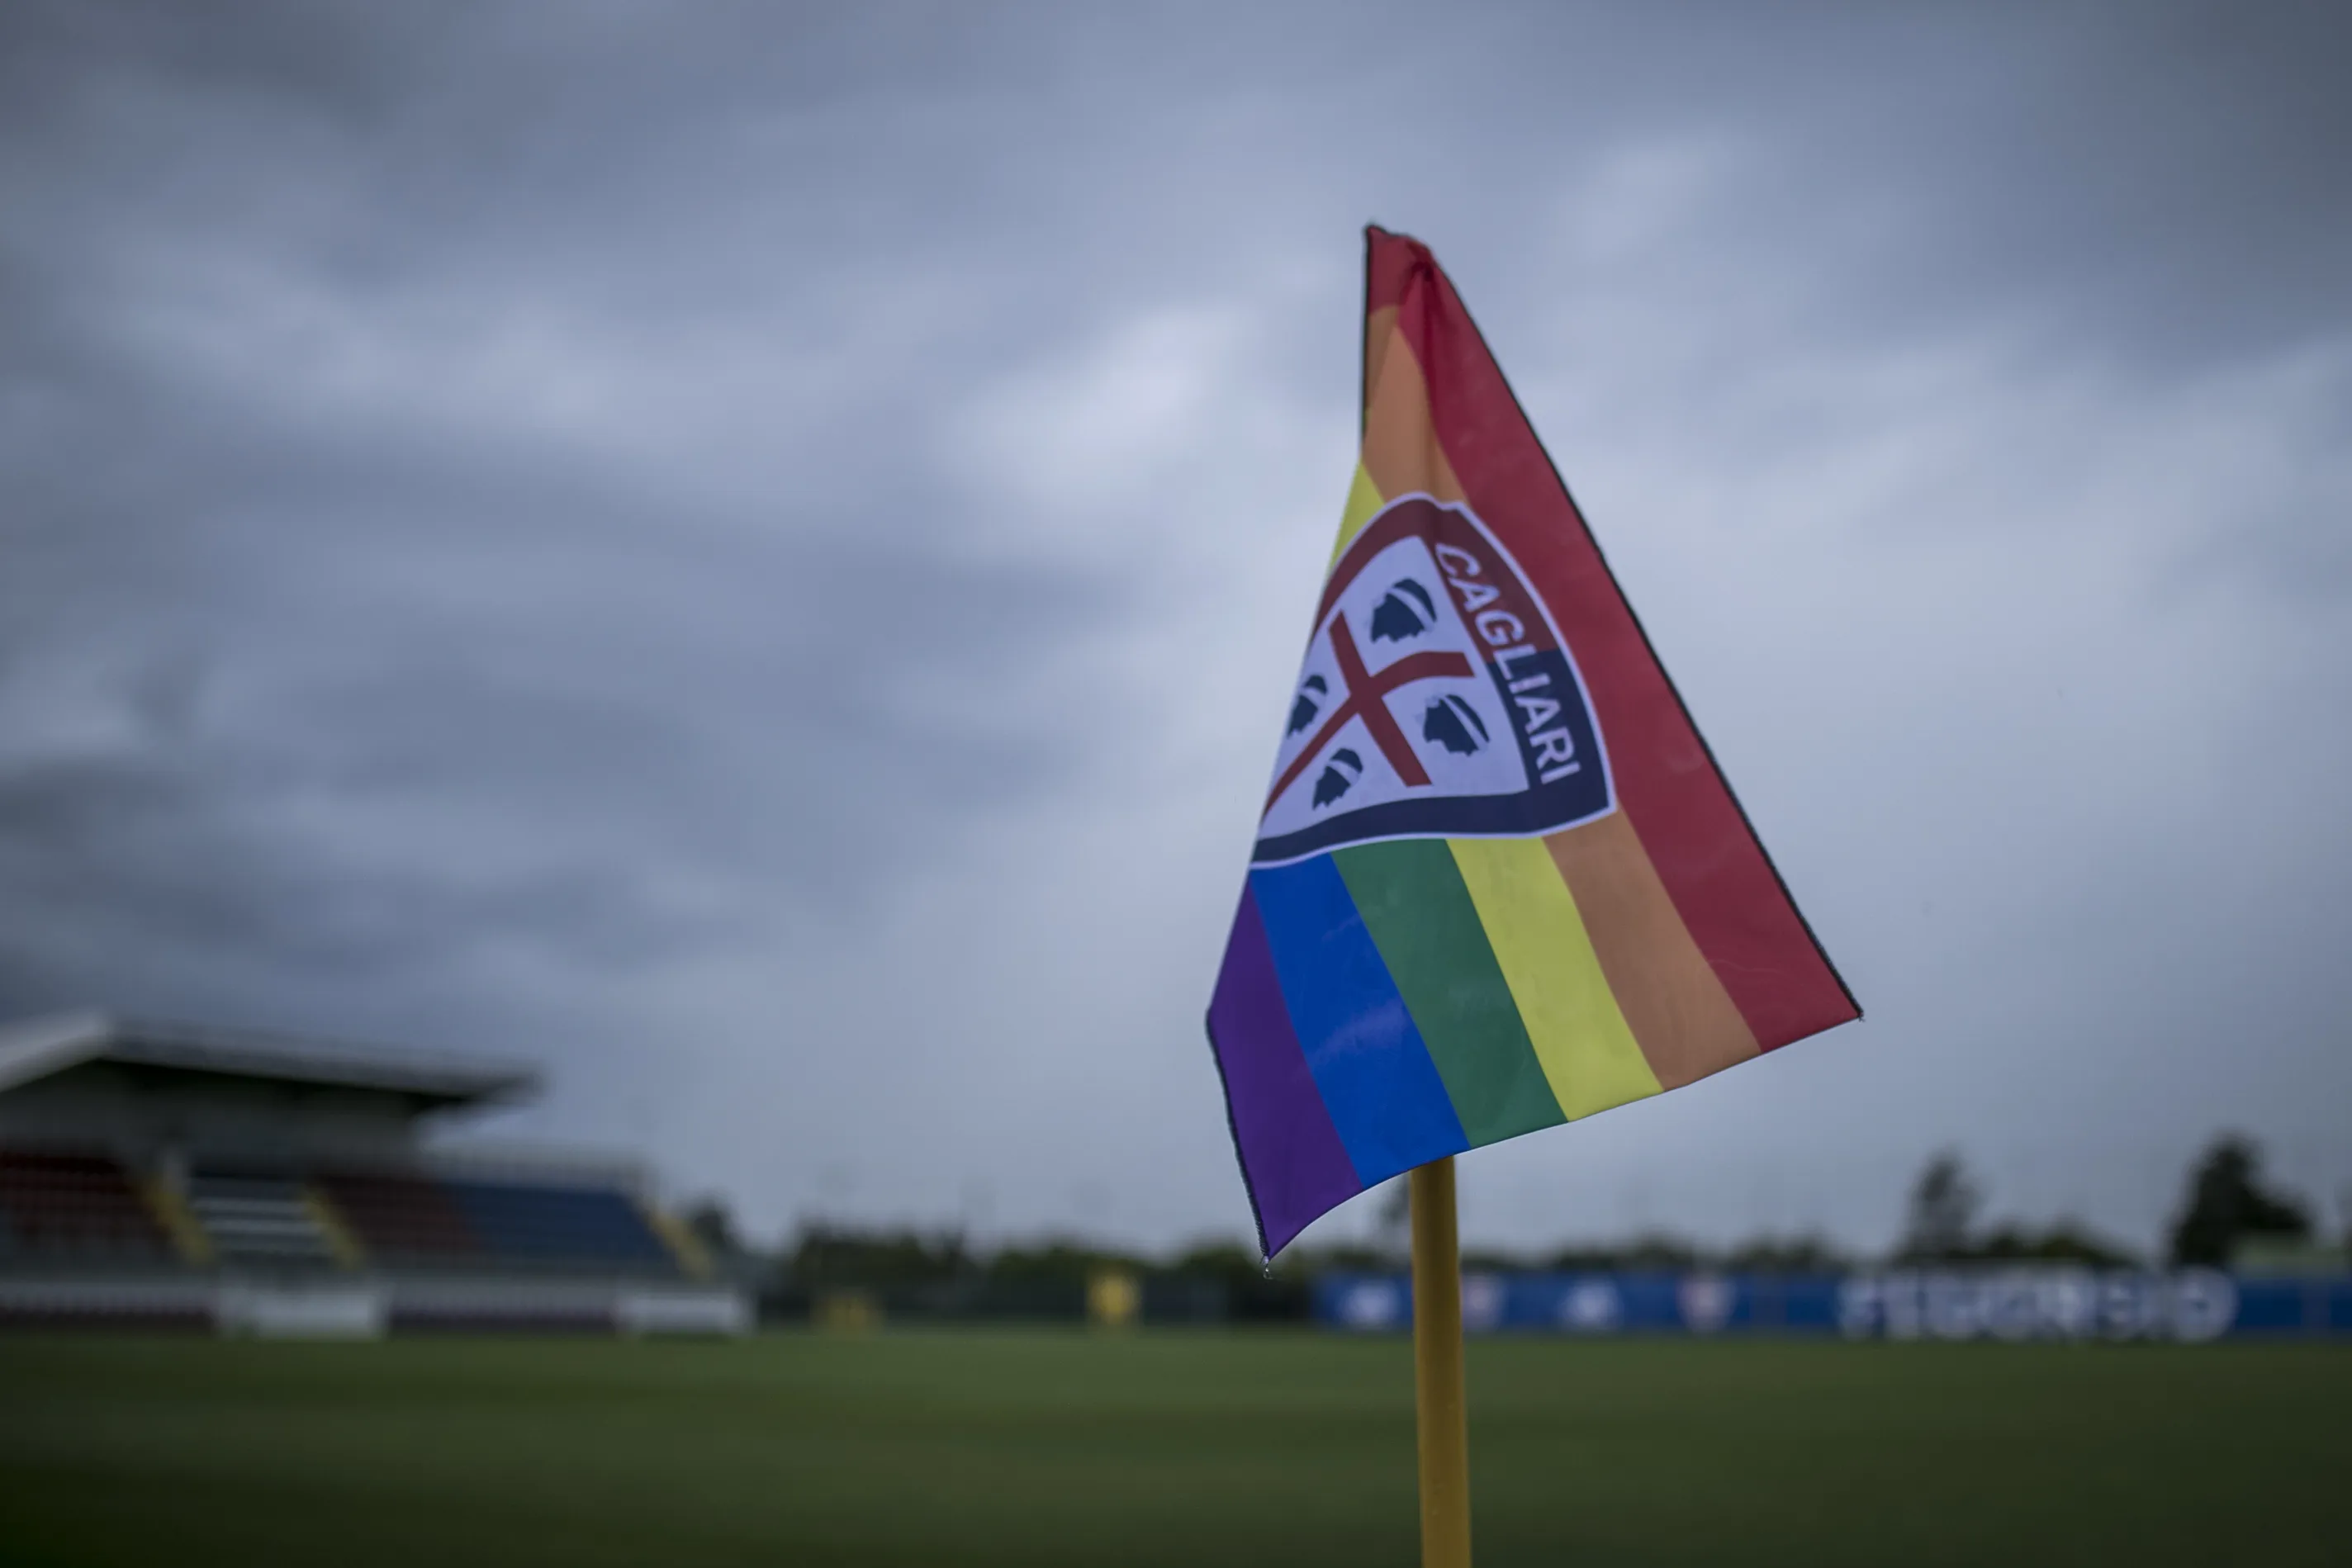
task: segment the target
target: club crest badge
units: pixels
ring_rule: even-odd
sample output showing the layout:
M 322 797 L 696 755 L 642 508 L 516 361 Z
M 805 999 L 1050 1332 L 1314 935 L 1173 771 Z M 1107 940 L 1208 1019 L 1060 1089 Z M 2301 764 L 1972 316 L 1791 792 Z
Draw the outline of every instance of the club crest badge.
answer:
M 1604 747 L 1571 653 L 1545 606 L 1505 549 L 1467 507 L 1416 495 L 1392 501 L 1348 546 L 1328 579 L 1290 706 L 1253 862 L 1276 865 L 1354 842 L 1414 837 L 1516 837 L 1541 835 L 1607 814 L 1615 803 Z

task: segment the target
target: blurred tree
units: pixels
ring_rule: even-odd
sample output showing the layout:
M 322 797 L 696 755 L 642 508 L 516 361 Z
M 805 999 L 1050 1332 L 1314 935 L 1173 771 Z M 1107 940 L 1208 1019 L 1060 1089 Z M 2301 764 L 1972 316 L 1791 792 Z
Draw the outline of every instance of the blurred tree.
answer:
M 2011 1224 L 1999 1228 L 1969 1250 L 1968 1257 L 1987 1261 L 2070 1263 L 2096 1268 L 2120 1268 L 2135 1266 L 2140 1261 L 2129 1249 L 2096 1235 L 2074 1221 L 2062 1220 L 2039 1235 Z
M 1235 1274 L 1257 1275 L 1262 1267 L 1254 1247 L 1231 1240 L 1209 1240 L 1197 1243 L 1174 1256 L 1167 1266 L 1171 1271 L 1220 1275 Z
M 1034 1246 L 1002 1248 L 986 1261 L 985 1273 L 992 1281 L 1033 1282 L 1054 1281 L 1081 1286 L 1094 1274 L 1108 1268 L 1133 1271 L 1144 1267 L 1141 1260 L 1129 1254 L 1093 1248 L 1082 1242 L 1050 1238 Z
M 2175 1265 L 2225 1266 L 2241 1238 L 2258 1235 L 2307 1239 L 2313 1227 L 2307 1207 L 2294 1197 L 2266 1190 L 2261 1183 L 2260 1152 L 2249 1138 L 2226 1134 L 2210 1146 L 2192 1172 L 2183 1207 L 2171 1235 L 2171 1258 Z
M 1769 1274 L 1827 1274 L 1843 1272 L 1851 1261 L 1831 1243 L 1820 1236 L 1806 1235 L 1785 1240 L 1765 1238 L 1740 1244 L 1723 1258 L 1723 1268 L 1729 1272 Z
M 1169 1279 L 1208 1283 L 1222 1294 L 1223 1312 L 1231 1318 L 1244 1320 L 1291 1320 L 1306 1318 L 1312 1308 L 1311 1279 L 1328 1261 L 1323 1255 L 1295 1247 L 1270 1269 L 1260 1258 L 1254 1245 L 1227 1242 L 1202 1242 L 1177 1255 L 1160 1272 Z M 1147 1308 L 1151 1299 L 1151 1287 L 1147 1285 Z
M 1899 1256 L 1906 1261 L 1948 1260 L 1963 1257 L 1969 1253 L 1969 1235 L 1982 1197 L 1956 1151 L 1945 1151 L 1931 1158 L 1911 1193 L 1905 1239 Z
M 1696 1268 L 1703 1262 L 1696 1247 L 1682 1239 L 1653 1232 L 1638 1235 L 1626 1241 L 1599 1245 L 1574 1246 L 1553 1252 L 1543 1260 L 1543 1267 L 1556 1271 L 1667 1271 Z
M 746 1250 L 725 1200 L 720 1196 L 709 1195 L 688 1205 L 682 1215 L 683 1222 L 714 1259 L 726 1259 L 740 1256 Z
M 1340 1243 L 1323 1248 L 1294 1247 L 1286 1250 L 1276 1265 L 1277 1273 L 1289 1270 L 1309 1277 L 1328 1271 L 1365 1273 L 1395 1271 L 1405 1268 L 1407 1260 L 1395 1251 L 1382 1247 L 1358 1243 Z
M 802 1288 L 856 1287 L 887 1288 L 953 1281 L 971 1271 L 974 1264 L 959 1232 L 930 1236 L 910 1230 L 862 1231 L 814 1222 L 803 1227 L 791 1258 L 791 1274 Z

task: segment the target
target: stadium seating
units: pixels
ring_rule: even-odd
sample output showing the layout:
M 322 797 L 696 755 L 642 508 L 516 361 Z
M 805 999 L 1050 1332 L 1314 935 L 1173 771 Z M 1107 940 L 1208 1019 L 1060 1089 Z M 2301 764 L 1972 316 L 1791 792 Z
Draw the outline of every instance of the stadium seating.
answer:
M 172 1249 L 164 1232 L 121 1163 L 102 1155 L 0 1150 L 0 1256 L 26 1260 L 116 1260 L 142 1262 L 169 1260 Z
M 535 1268 L 671 1270 L 677 1262 L 625 1193 L 614 1189 L 533 1183 L 444 1179 L 415 1174 L 340 1171 L 322 1174 L 316 1183 L 371 1260 L 394 1266 L 518 1265 Z
M 203 1170 L 189 1176 L 186 1194 L 190 1207 L 222 1261 L 284 1266 L 326 1266 L 336 1262 L 334 1244 L 307 1201 L 302 1183 L 290 1174 Z
M 0 1023 L 0 1328 L 23 1324 L 211 1330 L 226 1335 L 373 1335 L 390 1332 L 532 1329 L 623 1333 L 740 1332 L 752 1321 L 748 1286 L 717 1269 L 694 1235 L 642 1194 L 636 1164 L 591 1150 L 440 1143 L 435 1135 L 457 1114 L 515 1103 L 538 1090 L 541 1075 L 527 1066 L 222 1028 L 133 1021 L 94 1011 Z
M 370 1258 L 387 1263 L 444 1263 L 480 1257 L 483 1249 L 444 1185 L 424 1176 L 402 1174 L 332 1172 L 320 1176 L 317 1184 Z
M 508 1258 L 665 1267 L 674 1260 L 635 1206 L 620 1191 L 452 1180 L 443 1184 L 488 1251 Z
M 198 1166 L 184 1182 L 185 1214 L 201 1230 L 212 1259 L 223 1264 L 299 1270 L 349 1264 L 478 1270 L 676 1272 L 678 1261 L 630 1197 L 619 1188 L 537 1181 L 441 1178 L 417 1171 L 298 1171 Z M 180 1259 L 168 1231 L 124 1165 L 101 1155 L 0 1150 L 0 1260 L 113 1260 L 170 1266 Z

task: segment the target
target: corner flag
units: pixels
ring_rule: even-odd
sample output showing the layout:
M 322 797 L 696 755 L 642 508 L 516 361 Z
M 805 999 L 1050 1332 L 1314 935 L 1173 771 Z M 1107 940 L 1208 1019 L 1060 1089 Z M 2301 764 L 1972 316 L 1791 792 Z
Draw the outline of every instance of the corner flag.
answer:
M 1764 852 L 1477 329 L 1425 246 L 1374 227 L 1368 232 L 1362 450 L 1297 676 L 1208 1022 L 1242 1167 L 1268 1257 L 1324 1212 L 1370 1186 L 1426 1163 L 1670 1089 L 1861 1015 Z

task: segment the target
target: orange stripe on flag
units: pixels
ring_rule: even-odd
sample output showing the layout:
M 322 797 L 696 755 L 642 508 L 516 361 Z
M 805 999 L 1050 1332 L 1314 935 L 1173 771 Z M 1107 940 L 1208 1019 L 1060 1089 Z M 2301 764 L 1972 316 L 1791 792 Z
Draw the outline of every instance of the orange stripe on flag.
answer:
M 1753 1033 L 1688 931 L 1628 816 L 1622 810 L 1551 836 L 1546 841 L 1573 898 L 1596 956 L 1631 1031 L 1663 1088 L 1675 1088 L 1759 1053 Z
M 1374 310 L 1368 316 L 1364 330 L 1361 391 L 1363 407 L 1360 413 L 1369 411 L 1373 393 L 1379 383 L 1382 361 L 1393 335 L 1398 310 L 1393 304 Z
M 1423 492 L 1441 501 L 1462 501 L 1462 487 L 1436 437 L 1423 370 L 1403 335 L 1390 331 L 1385 350 L 1379 356 L 1379 373 L 1366 414 L 1361 463 L 1380 494 L 1390 501 L 1413 492 Z

